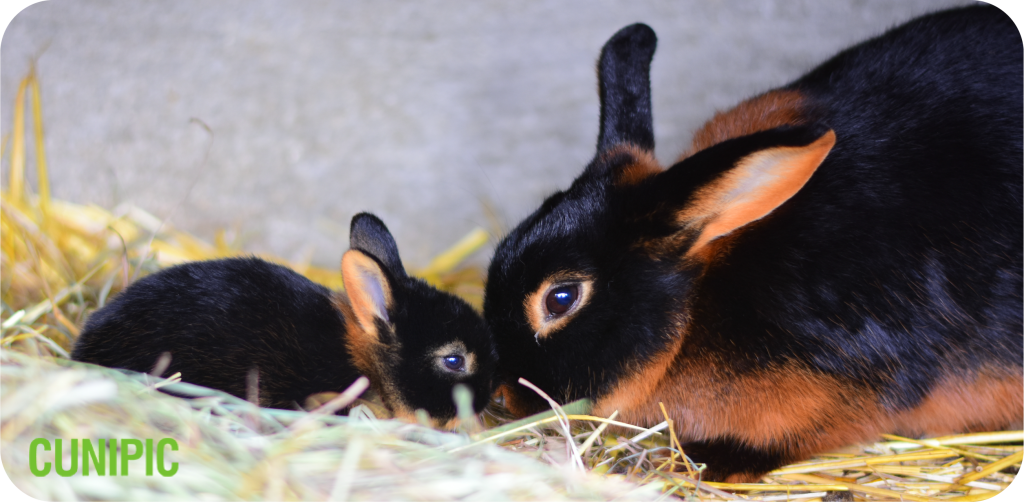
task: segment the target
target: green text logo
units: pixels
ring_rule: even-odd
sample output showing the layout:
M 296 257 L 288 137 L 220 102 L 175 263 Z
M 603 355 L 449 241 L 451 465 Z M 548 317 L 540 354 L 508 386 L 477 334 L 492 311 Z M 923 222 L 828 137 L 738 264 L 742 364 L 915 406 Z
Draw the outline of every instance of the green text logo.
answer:
M 118 459 L 120 451 L 120 476 L 126 476 L 129 472 L 129 461 L 141 459 L 145 454 L 145 476 L 153 476 L 154 466 L 160 475 L 166 477 L 174 476 L 178 469 L 178 462 L 171 462 L 169 468 L 165 468 L 164 456 L 165 448 L 169 446 L 172 451 L 178 451 L 178 443 L 173 438 L 164 438 L 157 442 L 154 449 L 154 439 L 121 439 L 119 449 L 117 439 L 97 439 L 95 447 L 91 439 L 70 439 L 70 466 L 64 466 L 63 443 L 62 439 L 54 439 L 54 469 L 58 475 L 65 477 L 72 476 L 78 471 L 79 459 L 79 441 L 81 441 L 81 454 L 82 476 L 90 476 L 90 461 L 99 476 L 119 476 Z M 37 453 L 40 447 L 46 451 L 51 451 L 51 442 L 44 438 L 36 438 L 30 443 L 29 460 L 31 473 L 38 477 L 47 476 L 51 470 L 51 462 L 44 462 L 40 467 L 37 462 Z M 109 464 L 109 474 L 106 468 Z

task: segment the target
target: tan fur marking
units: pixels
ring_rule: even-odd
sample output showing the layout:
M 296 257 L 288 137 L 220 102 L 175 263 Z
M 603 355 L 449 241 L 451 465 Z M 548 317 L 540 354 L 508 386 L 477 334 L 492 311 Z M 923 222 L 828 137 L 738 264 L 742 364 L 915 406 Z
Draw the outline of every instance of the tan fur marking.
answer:
M 513 384 L 504 383 L 500 385 L 495 393 L 496 396 L 502 396 L 505 408 L 515 417 L 524 417 L 544 410 L 544 407 L 534 406 L 527 401 L 519 398 L 519 393 L 513 389 Z
M 454 431 L 461 424 L 461 420 L 457 417 L 442 421 L 431 417 L 431 422 L 434 428 L 441 430 L 450 431 Z
M 593 413 L 601 417 L 619 409 L 620 420 L 639 425 L 652 426 L 664 420 L 658 402 L 664 403 L 682 441 L 695 441 L 725 437 L 733 437 L 753 447 L 788 446 L 788 452 L 796 461 L 815 453 L 877 438 L 879 434 L 895 432 L 907 435 L 935 435 L 1007 428 L 1019 429 L 1024 421 L 1024 381 L 1019 373 L 987 371 L 974 376 L 946 375 L 917 408 L 893 414 L 878 402 L 878 397 L 866 389 L 859 389 L 841 380 L 798 368 L 780 367 L 741 377 L 730 376 L 722 364 L 709 361 L 683 363 L 661 355 L 646 370 L 621 381 L 619 386 L 606 396 L 597 400 Z M 751 480 L 751 476 L 739 474 L 731 480 Z M 654 386 L 649 377 L 661 377 Z
M 400 406 L 390 410 L 393 414 L 393 418 L 409 423 L 416 423 L 418 422 L 415 411 L 402 403 Z M 439 422 L 432 420 L 435 424 Z
M 727 140 L 786 125 L 798 125 L 806 122 L 802 110 L 804 98 L 798 91 L 776 90 L 751 98 L 724 112 L 718 112 L 695 133 L 691 146 L 678 160 L 684 159 L 699 151 Z
M 415 421 L 415 411 L 406 404 L 405 400 L 394 381 L 385 361 L 386 356 L 391 355 L 397 357 L 397 347 L 390 347 L 380 342 L 376 330 L 371 334 L 366 332 L 358 321 L 350 300 L 344 293 L 333 293 L 332 298 L 333 305 L 343 313 L 346 323 L 345 343 L 354 365 L 359 373 L 369 378 L 371 386 L 385 407 L 394 417 Z
M 655 394 L 664 377 L 675 359 L 675 354 L 679 351 L 683 338 L 681 335 L 671 346 L 651 359 L 628 372 L 628 376 L 620 380 L 612 391 L 596 402 L 593 412 L 599 416 L 609 416 L 612 412 L 628 413 L 643 407 L 651 396 Z
M 625 144 L 614 147 L 603 155 L 608 156 L 625 153 L 634 159 L 634 162 L 627 166 L 620 169 L 615 180 L 615 185 L 633 185 L 653 175 L 663 172 L 663 168 L 654 157 L 653 153 L 649 151 L 632 144 Z
M 391 373 L 386 370 L 382 364 L 378 364 L 372 376 L 367 374 L 374 389 L 378 394 L 382 402 L 394 418 L 398 418 L 411 422 L 416 422 L 415 410 L 407 404 L 405 397 L 398 388 Z
M 755 447 L 785 444 L 794 436 L 801 436 L 800 449 L 808 452 L 837 447 L 859 440 L 878 418 L 879 409 L 867 395 L 830 378 L 795 369 L 783 368 L 742 377 L 733 377 L 714 365 L 690 365 L 683 371 L 668 370 L 650 393 L 650 382 L 630 389 L 637 381 L 627 382 L 608 397 L 635 395 L 629 401 L 601 398 L 594 410 L 595 414 L 610 413 L 613 407 L 620 410 L 620 416 L 644 425 L 655 425 L 663 420 L 658 403 L 663 402 L 677 424 L 677 431 L 683 440 L 700 440 L 725 436 L 730 436 Z M 820 427 L 824 433 L 815 432 Z
M 1024 424 L 1024 377 L 1016 372 L 990 370 L 974 375 L 948 375 L 918 407 L 895 417 L 895 430 L 907 435 L 934 435 L 955 432 L 975 432 L 997 430 L 1004 428 L 1020 429 Z
M 545 317 L 544 297 L 551 285 L 551 280 L 546 280 L 532 293 L 526 296 L 523 305 L 526 317 L 532 331 L 539 337 L 539 333 L 543 329 Z
M 374 381 L 376 360 L 374 354 L 378 344 L 376 335 L 370 335 L 364 332 L 360 324 L 355 321 L 355 314 L 345 294 L 340 292 L 333 292 L 332 301 L 335 307 L 342 312 L 346 327 L 345 340 L 346 346 L 356 368 L 362 374 Z
M 744 158 L 734 167 L 719 178 L 697 192 L 692 201 L 676 216 L 681 225 L 690 228 L 700 228 L 700 235 L 687 253 L 687 258 L 699 254 L 704 246 L 713 240 L 767 215 L 798 192 L 807 182 L 834 146 L 836 139 L 834 131 L 829 131 L 820 138 L 805 147 L 777 147 L 756 152 Z

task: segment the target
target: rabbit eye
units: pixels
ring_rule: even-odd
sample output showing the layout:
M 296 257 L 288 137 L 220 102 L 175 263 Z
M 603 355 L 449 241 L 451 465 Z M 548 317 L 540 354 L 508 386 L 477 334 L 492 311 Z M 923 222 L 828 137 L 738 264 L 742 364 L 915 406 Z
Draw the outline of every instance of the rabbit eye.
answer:
M 565 285 L 554 288 L 549 291 L 545 299 L 545 306 L 550 317 L 557 317 L 563 315 L 571 309 L 575 304 L 579 296 L 579 285 L 575 284 Z
M 453 354 L 451 355 L 443 356 L 443 364 L 445 368 L 451 371 L 458 372 L 462 372 L 466 371 L 465 360 L 464 356 Z
M 524 313 L 534 339 L 539 343 L 550 334 L 560 330 L 591 301 L 594 291 L 594 277 L 580 271 L 560 271 L 552 274 L 523 299 Z
M 427 362 L 432 369 L 444 378 L 463 379 L 475 374 L 477 366 L 475 353 L 469 350 L 461 340 L 456 340 L 444 344 L 428 352 Z

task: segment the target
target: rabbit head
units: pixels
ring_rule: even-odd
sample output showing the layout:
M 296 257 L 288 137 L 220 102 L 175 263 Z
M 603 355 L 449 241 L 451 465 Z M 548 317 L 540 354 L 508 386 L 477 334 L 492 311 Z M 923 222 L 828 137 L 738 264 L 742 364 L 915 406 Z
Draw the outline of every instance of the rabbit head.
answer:
M 832 131 L 820 125 L 784 126 L 720 143 L 688 158 L 666 170 L 655 161 L 649 78 L 649 70 L 656 43 L 655 34 L 647 25 L 637 24 L 622 29 L 603 48 L 598 66 L 601 119 L 596 156 L 567 190 L 552 195 L 498 244 L 489 270 L 484 309 L 502 359 L 499 369 L 506 405 L 517 415 L 538 411 L 545 403 L 515 381 L 524 377 L 561 402 L 605 396 L 621 378 L 640 373 L 659 356 L 678 348 L 682 331 L 688 320 L 688 301 L 705 268 L 713 265 L 740 227 L 769 215 L 802 188 L 836 142 Z
M 355 366 L 368 376 L 387 407 L 398 417 L 411 418 L 417 409 L 425 409 L 437 425 L 450 426 L 457 415 L 451 392 L 456 384 L 463 384 L 473 390 L 473 410 L 479 413 L 490 400 L 496 356 L 489 332 L 481 317 L 465 302 L 451 294 L 439 291 L 421 280 L 408 276 L 400 260 L 395 241 L 383 223 L 373 215 L 362 213 L 353 218 L 351 226 L 351 248 L 342 258 L 342 273 L 352 315 L 347 341 Z

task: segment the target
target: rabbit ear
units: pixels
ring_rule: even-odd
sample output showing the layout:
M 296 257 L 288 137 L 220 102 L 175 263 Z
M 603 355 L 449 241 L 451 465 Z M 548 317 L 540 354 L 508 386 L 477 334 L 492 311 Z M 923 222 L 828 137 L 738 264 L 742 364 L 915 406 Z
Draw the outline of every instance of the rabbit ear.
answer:
M 618 145 L 631 144 L 647 151 L 653 151 L 654 143 L 649 72 L 651 61 L 657 45 L 657 38 L 653 30 L 645 24 L 638 23 L 626 27 L 617 32 L 602 48 L 598 66 L 600 109 L 600 131 L 597 145 L 598 155 Z
M 795 129 L 782 133 L 798 140 L 796 145 L 791 144 L 777 145 L 756 150 L 743 156 L 730 168 L 702 187 L 697 190 L 677 216 L 678 220 L 688 226 L 699 228 L 699 234 L 686 256 L 693 256 L 702 253 L 708 243 L 749 223 L 765 217 L 797 193 L 805 184 L 824 160 L 836 143 L 835 131 L 821 127 Z
M 341 265 L 342 278 L 349 301 L 356 319 L 363 332 L 373 337 L 378 342 L 380 337 L 377 327 L 377 319 L 389 323 L 388 311 L 393 305 L 393 298 L 392 291 L 387 275 L 376 260 L 358 249 L 351 249 L 343 255 Z
M 395 279 L 406 278 L 406 273 L 400 258 L 396 242 L 382 221 L 372 214 L 363 212 L 356 215 L 351 219 L 350 234 L 350 248 L 359 250 L 377 259 Z

